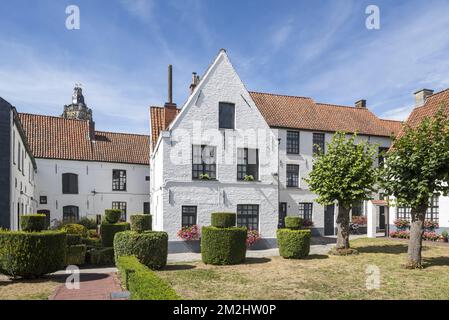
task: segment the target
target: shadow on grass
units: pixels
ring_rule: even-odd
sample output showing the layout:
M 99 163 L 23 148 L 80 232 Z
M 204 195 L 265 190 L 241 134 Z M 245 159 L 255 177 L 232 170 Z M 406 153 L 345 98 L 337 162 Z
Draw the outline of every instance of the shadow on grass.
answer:
M 183 264 L 168 264 L 170 265 L 166 265 L 162 270 L 163 271 L 174 271 L 187 270 L 194 269 L 197 267 L 193 265 Z
M 271 259 L 262 257 L 247 257 L 245 260 L 244 264 L 256 264 L 267 263 L 271 261 Z
M 443 256 L 439 256 L 441 257 L 435 257 L 425 258 L 423 259 L 424 265 L 425 268 L 435 266 L 449 266 L 449 257 Z
M 390 244 L 386 245 L 376 245 L 370 246 L 352 247 L 355 249 L 360 253 L 374 253 L 393 254 L 397 254 L 406 253 L 407 251 L 407 244 Z
M 311 245 L 321 245 L 332 244 L 336 243 L 336 238 L 332 237 L 319 236 L 315 236 L 311 238 Z
M 65 283 L 67 278 L 71 274 L 57 274 L 55 275 L 46 275 L 36 279 L 25 279 L 21 278 L 13 279 L 11 278 L 7 280 L 0 280 L 0 287 L 9 285 L 17 283 L 31 284 L 35 284 L 44 283 L 50 281 L 58 282 L 61 283 Z M 104 279 L 110 275 L 103 273 L 80 273 L 80 280 L 83 282 L 96 281 L 94 280 Z
M 329 257 L 328 255 L 318 254 L 313 254 L 309 255 L 306 257 L 302 259 L 304 260 L 315 260 L 328 259 Z

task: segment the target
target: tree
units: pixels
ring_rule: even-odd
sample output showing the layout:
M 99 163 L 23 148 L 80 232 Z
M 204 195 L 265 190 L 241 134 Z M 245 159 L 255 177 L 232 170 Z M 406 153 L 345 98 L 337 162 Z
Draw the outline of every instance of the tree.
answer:
M 449 188 L 449 123 L 442 106 L 437 112 L 434 118 L 426 118 L 417 126 L 413 128 L 408 125 L 404 126 L 402 134 L 395 141 L 392 147 L 386 156 L 385 165 L 381 173 L 382 180 L 381 184 L 386 193 L 396 198 L 396 205 L 411 207 L 411 220 L 410 236 L 406 266 L 408 268 L 422 268 L 422 238 L 424 231 L 424 221 L 429 202 L 433 193 L 447 195 Z
M 338 215 L 336 220 L 337 226 L 337 241 L 336 250 L 339 251 L 349 249 L 349 213 L 354 202 L 357 201 L 370 199 L 372 194 L 375 190 L 375 186 L 377 174 L 377 170 L 373 165 L 373 161 L 374 157 L 377 153 L 376 147 L 371 145 L 366 141 L 355 143 L 357 135 L 355 134 L 348 138 L 345 133 L 337 132 L 333 137 L 332 141 L 328 144 L 326 153 L 319 152 L 314 162 L 313 167 L 308 179 L 305 179 L 310 186 L 310 190 L 318 195 L 317 202 L 324 205 L 331 205 L 338 201 Z

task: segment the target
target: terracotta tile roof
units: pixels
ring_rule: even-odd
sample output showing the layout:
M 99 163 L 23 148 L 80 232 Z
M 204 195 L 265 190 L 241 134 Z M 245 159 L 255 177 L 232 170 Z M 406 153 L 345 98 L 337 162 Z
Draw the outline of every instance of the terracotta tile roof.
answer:
M 166 129 L 180 111 L 180 109 L 170 110 L 166 111 L 168 110 L 164 107 L 152 106 L 150 109 L 150 116 L 151 138 L 151 146 L 153 150 L 157 142 L 160 132 Z
M 299 129 L 331 132 L 340 131 L 352 133 L 357 131 L 359 134 L 389 137 L 393 133 L 397 133 L 399 126 L 395 121 L 387 121 L 380 119 L 366 108 L 360 108 L 321 103 L 316 103 L 311 98 L 282 95 L 266 93 L 250 92 L 254 101 L 270 127 L 292 128 Z
M 401 130 L 403 125 L 403 123 L 402 121 L 390 120 L 384 119 L 380 119 L 383 125 L 390 129 L 394 136 L 397 136 Z
M 143 135 L 95 131 L 95 140 L 93 143 L 89 138 L 89 122 L 84 120 L 71 120 L 58 117 L 20 113 L 19 116 L 27 136 L 33 155 L 37 158 L 108 162 L 138 164 L 149 164 L 149 136 Z

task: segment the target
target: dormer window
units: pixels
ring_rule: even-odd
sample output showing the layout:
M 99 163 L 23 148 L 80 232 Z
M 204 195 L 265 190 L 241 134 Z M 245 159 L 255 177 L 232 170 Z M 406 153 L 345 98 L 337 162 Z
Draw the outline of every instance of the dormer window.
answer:
M 219 129 L 234 129 L 235 127 L 235 104 L 229 103 L 220 102 L 219 105 Z

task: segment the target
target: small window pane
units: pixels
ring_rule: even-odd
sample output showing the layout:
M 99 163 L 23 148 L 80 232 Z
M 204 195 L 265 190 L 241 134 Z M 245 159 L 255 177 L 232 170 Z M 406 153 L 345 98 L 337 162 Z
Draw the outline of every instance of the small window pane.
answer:
M 122 211 L 122 214 L 120 220 L 123 221 L 127 221 L 127 203 L 125 202 L 112 202 L 112 209 L 117 209 Z
M 182 206 L 182 227 L 190 227 L 196 224 L 197 216 L 197 207 L 195 206 Z
M 201 145 L 192 145 L 192 179 L 200 179 L 201 175 L 207 174 L 210 179 L 216 179 L 216 148 L 212 146 Z
M 313 203 L 299 203 L 299 216 L 304 219 L 306 219 L 312 221 L 312 213 Z
M 66 223 L 77 223 L 79 220 L 79 208 L 76 206 L 64 206 L 63 209 L 63 222 Z
M 295 165 L 289 164 L 287 166 L 287 187 L 298 187 L 299 185 L 299 165 Z
M 259 205 L 237 205 L 237 226 L 241 227 L 245 227 L 249 229 L 250 230 L 258 230 L 259 220 Z
M 325 152 L 325 134 L 323 133 L 313 133 L 313 152 L 314 154 L 323 153 Z
M 114 169 L 113 171 L 112 184 L 112 190 L 115 191 L 126 191 L 126 170 L 118 170 Z
M 299 132 L 295 131 L 287 131 L 287 153 L 294 154 L 299 154 Z
M 78 194 L 78 176 L 77 174 L 69 173 L 66 173 L 62 174 L 62 193 L 65 194 Z
M 253 176 L 254 180 L 259 180 L 258 171 L 259 164 L 258 153 L 258 149 L 239 148 L 237 151 L 237 180 L 244 180 L 245 176 Z
M 222 129 L 234 129 L 235 115 L 235 105 L 230 103 L 226 103 L 220 102 L 219 105 L 219 128 Z

